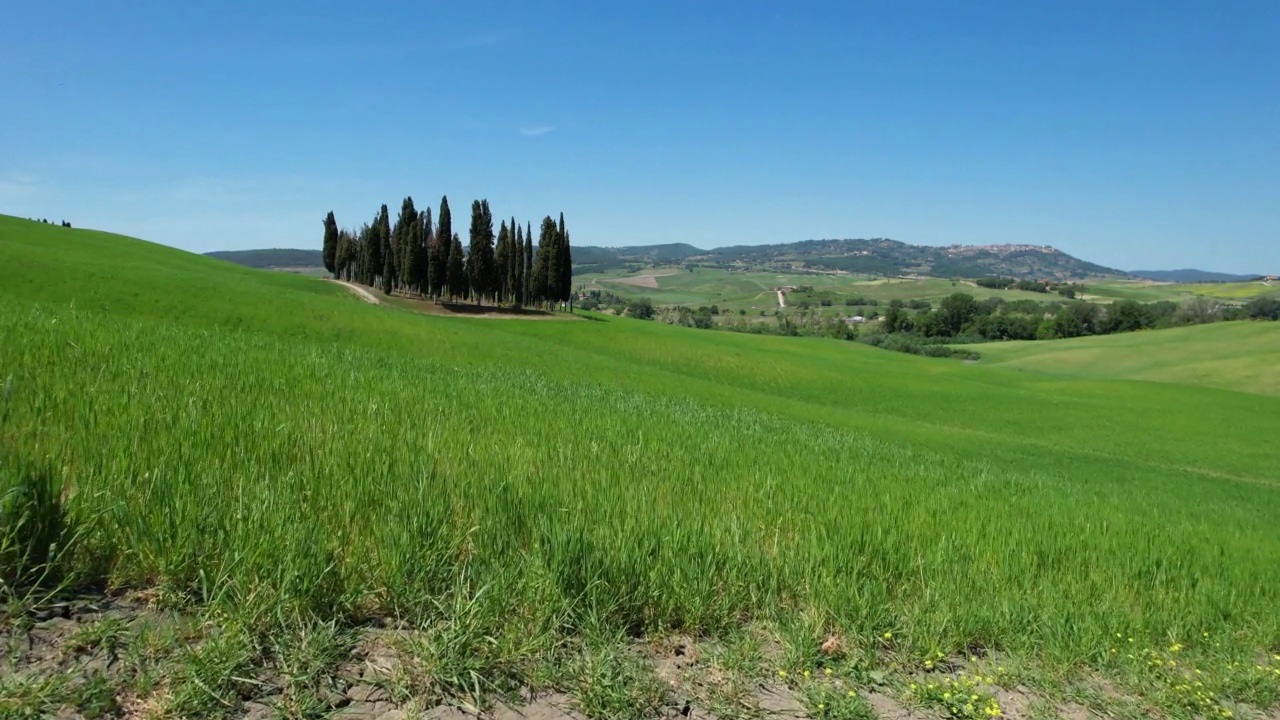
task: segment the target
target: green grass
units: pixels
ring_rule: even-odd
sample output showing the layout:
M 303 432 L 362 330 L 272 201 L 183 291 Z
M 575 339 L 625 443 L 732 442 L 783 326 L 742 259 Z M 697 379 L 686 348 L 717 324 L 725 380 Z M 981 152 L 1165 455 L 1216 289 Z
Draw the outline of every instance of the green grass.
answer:
M 983 363 L 1068 377 L 1146 380 L 1220 388 L 1280 397 L 1280 324 L 1246 321 L 1177 328 L 1166 330 L 1051 341 L 1026 341 L 980 345 Z
M 57 558 L 62 576 L 158 590 L 162 597 L 187 598 L 261 630 L 324 619 L 352 625 L 383 614 L 404 619 L 456 651 L 423 652 L 459 686 L 475 677 L 522 679 L 538 672 L 519 658 L 563 656 L 574 637 L 683 631 L 723 636 L 752 621 L 784 629 L 801 615 L 873 652 L 886 631 L 903 659 L 982 646 L 1028 655 L 1061 667 L 1106 668 L 1115 632 L 1155 646 L 1212 635 L 1227 644 L 1216 652 L 1245 659 L 1280 646 L 1280 488 L 1274 439 L 1280 429 L 1280 398 L 1175 382 L 1143 382 L 925 359 L 834 341 L 710 333 L 621 318 L 571 323 L 445 318 L 364 303 L 344 288 L 307 277 L 245 269 L 123 237 L 0 218 L 0 253 L 7 271 L 0 300 L 0 495 L 46 472 L 80 541 Z M 588 652 L 583 676 L 633 673 L 622 659 Z M 203 663 L 231 663 L 213 643 Z M 1271 697 L 1245 684 L 1232 697 Z M 602 709 L 617 700 L 593 694 Z
M 1272 297 L 1280 295 L 1280 287 L 1275 284 L 1268 285 L 1260 282 L 1172 284 L 1141 280 L 1106 279 L 1086 282 L 1086 298 L 1097 300 L 1114 299 L 1130 299 L 1142 302 L 1167 301 L 1179 301 L 1198 295 L 1231 302 L 1247 301 L 1257 297 Z

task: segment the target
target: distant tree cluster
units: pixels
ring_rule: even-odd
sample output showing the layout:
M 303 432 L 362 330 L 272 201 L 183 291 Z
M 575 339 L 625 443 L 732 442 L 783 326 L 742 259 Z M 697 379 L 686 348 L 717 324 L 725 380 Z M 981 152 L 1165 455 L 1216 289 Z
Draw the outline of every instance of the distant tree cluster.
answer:
M 69 222 L 64 220 L 59 223 L 55 223 L 65 228 L 72 228 L 72 224 Z M 32 218 L 27 219 L 33 222 L 39 222 L 45 224 L 53 224 L 48 220 L 43 218 L 38 221 Z
M 1142 303 L 1132 300 L 1123 300 L 1107 305 L 1078 300 L 1049 304 L 1028 300 L 1008 301 L 994 297 L 979 301 L 967 293 L 954 293 L 943 300 L 936 312 L 908 313 L 902 307 L 890 305 L 879 330 L 886 334 L 909 334 L 928 341 L 973 342 L 1070 338 L 1088 335 L 1100 335 L 1230 320 L 1253 319 L 1280 320 L 1280 299 L 1260 298 L 1242 306 L 1228 306 L 1203 296 L 1192 297 L 1179 303 L 1168 301 Z
M 1064 297 L 1072 299 L 1086 290 L 1085 286 L 1075 283 L 1071 283 L 1035 280 L 1020 280 L 1013 277 L 985 277 L 976 279 L 974 283 L 980 287 L 991 289 L 1014 289 L 1028 292 L 1045 293 L 1056 292 Z
M 501 221 L 495 235 L 493 217 L 487 199 L 472 202 L 468 242 L 465 250 L 460 235 L 454 231 L 447 197 L 442 198 L 437 216 L 433 219 L 431 207 L 418 212 L 411 197 L 405 198 L 393 225 L 386 205 L 382 205 L 372 221 L 355 230 L 340 229 L 332 211 L 325 216 L 322 253 L 326 269 L 336 278 L 378 288 L 386 294 L 398 293 L 451 301 L 467 300 L 515 306 L 543 306 L 572 301 L 572 257 L 563 212 L 557 221 L 548 216 L 542 220 L 535 252 L 531 225 L 521 228 L 515 219 Z

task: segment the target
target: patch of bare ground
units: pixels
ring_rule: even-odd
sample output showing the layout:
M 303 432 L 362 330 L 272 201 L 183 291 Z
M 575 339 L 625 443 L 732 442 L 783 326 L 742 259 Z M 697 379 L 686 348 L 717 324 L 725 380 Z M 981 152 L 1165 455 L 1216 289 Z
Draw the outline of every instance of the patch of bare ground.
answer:
M 537 690 L 508 686 L 503 695 L 481 692 L 460 698 L 432 674 L 438 666 L 414 654 L 426 631 L 384 626 L 332 631 L 325 643 L 258 638 L 238 645 L 235 632 L 216 625 L 216 620 L 159 608 L 142 596 L 65 600 L 17 615 L 0 616 L 0 718 L 116 719 L 145 720 L 209 717 L 261 720 L 298 717 L 323 717 L 347 720 L 583 720 L 615 716 L 619 707 L 639 708 L 628 718 L 723 720 L 800 720 L 811 717 L 805 705 L 821 702 L 811 686 L 783 679 L 781 650 L 763 633 L 712 641 L 676 636 L 636 641 L 625 647 L 607 646 L 582 668 L 568 661 Z M 870 716 L 891 720 L 939 720 L 941 710 L 917 706 L 906 689 L 909 683 L 967 676 L 985 678 L 979 690 L 996 698 L 1003 719 L 1025 720 L 1162 717 L 1149 702 L 1096 675 L 1085 676 L 1053 693 L 1040 693 L 1027 678 L 1014 672 L 992 681 L 994 657 L 958 658 L 937 659 L 931 671 L 917 674 L 869 670 L 858 684 L 839 686 L 862 697 Z M 1231 704 L 1234 717 L 1243 720 L 1280 720 L 1280 709 L 1263 710 Z M 837 642 L 830 637 L 819 653 L 835 652 Z M 610 699 L 601 700 L 602 683 Z
M 884 720 L 935 720 L 932 716 L 905 707 L 891 696 L 878 692 L 864 693 L 864 697 L 876 716 Z
M 665 275 L 650 274 L 638 276 L 622 278 L 613 278 L 601 279 L 605 282 L 655 289 L 659 287 L 657 277 L 661 277 Z

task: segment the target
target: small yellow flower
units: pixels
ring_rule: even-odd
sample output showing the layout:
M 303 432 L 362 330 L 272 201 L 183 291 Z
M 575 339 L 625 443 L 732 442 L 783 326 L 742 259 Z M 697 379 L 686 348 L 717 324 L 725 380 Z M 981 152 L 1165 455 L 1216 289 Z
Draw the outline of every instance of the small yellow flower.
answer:
M 824 673 L 827 677 L 831 677 L 833 673 L 833 672 L 831 668 L 825 668 Z
M 803 677 L 807 679 L 811 677 L 811 672 L 807 669 L 803 671 Z
M 851 698 L 855 697 L 856 693 L 851 690 L 847 692 L 847 696 Z
M 788 673 L 784 670 L 779 670 L 778 673 L 778 677 L 781 678 L 786 678 Z
M 882 635 L 882 639 L 887 640 L 891 640 L 893 636 L 891 632 L 886 632 Z

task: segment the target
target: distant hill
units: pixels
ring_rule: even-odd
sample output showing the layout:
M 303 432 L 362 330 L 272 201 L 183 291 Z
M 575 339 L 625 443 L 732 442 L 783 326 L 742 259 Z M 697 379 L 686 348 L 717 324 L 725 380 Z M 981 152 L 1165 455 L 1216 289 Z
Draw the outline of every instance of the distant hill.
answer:
M 732 269 L 770 271 L 805 269 L 889 275 L 917 275 L 937 277 L 969 277 L 1000 276 L 1024 279 L 1067 279 L 1126 274 L 1122 271 L 1081 260 L 1048 246 L 1024 245 L 948 246 L 944 247 L 913 245 L 888 239 L 865 239 L 811 240 L 784 244 L 724 247 L 706 251 L 684 244 L 618 248 L 576 247 L 572 250 L 576 273 L 628 268 L 635 269 L 654 264 L 686 262 Z
M 235 251 L 219 251 L 206 253 L 207 256 L 254 268 L 306 268 L 323 267 L 323 258 L 321 250 L 289 249 L 278 249 L 262 249 Z
M 612 248 L 585 246 L 572 248 L 572 257 L 576 272 L 595 272 L 621 268 L 631 264 L 662 264 L 678 262 L 687 258 L 706 254 L 706 251 L 684 243 L 673 243 L 649 246 L 635 246 Z
M 881 238 L 867 239 L 811 240 L 774 245 L 734 246 L 706 250 L 684 243 L 610 248 L 580 245 L 572 249 L 575 274 L 625 269 L 637 270 L 648 266 L 685 263 L 741 270 L 772 271 L 814 270 L 819 271 L 843 271 L 891 276 L 916 275 L 946 278 L 997 276 L 1031 279 L 1061 280 L 1103 276 L 1124 276 L 1130 273 L 1081 260 L 1051 247 L 1031 245 L 923 246 Z M 206 255 L 255 268 L 323 268 L 321 250 L 263 249 L 255 250 L 211 252 Z M 1248 277 L 1221 275 L 1221 279 L 1252 279 Z M 1201 271 L 1169 271 L 1173 273 L 1192 273 Z
M 1196 269 L 1179 269 L 1166 271 L 1152 270 L 1135 270 L 1128 273 L 1136 277 L 1161 282 L 1190 283 L 1219 282 L 1243 282 L 1253 280 L 1259 277 L 1258 275 L 1242 275 L 1204 271 Z

